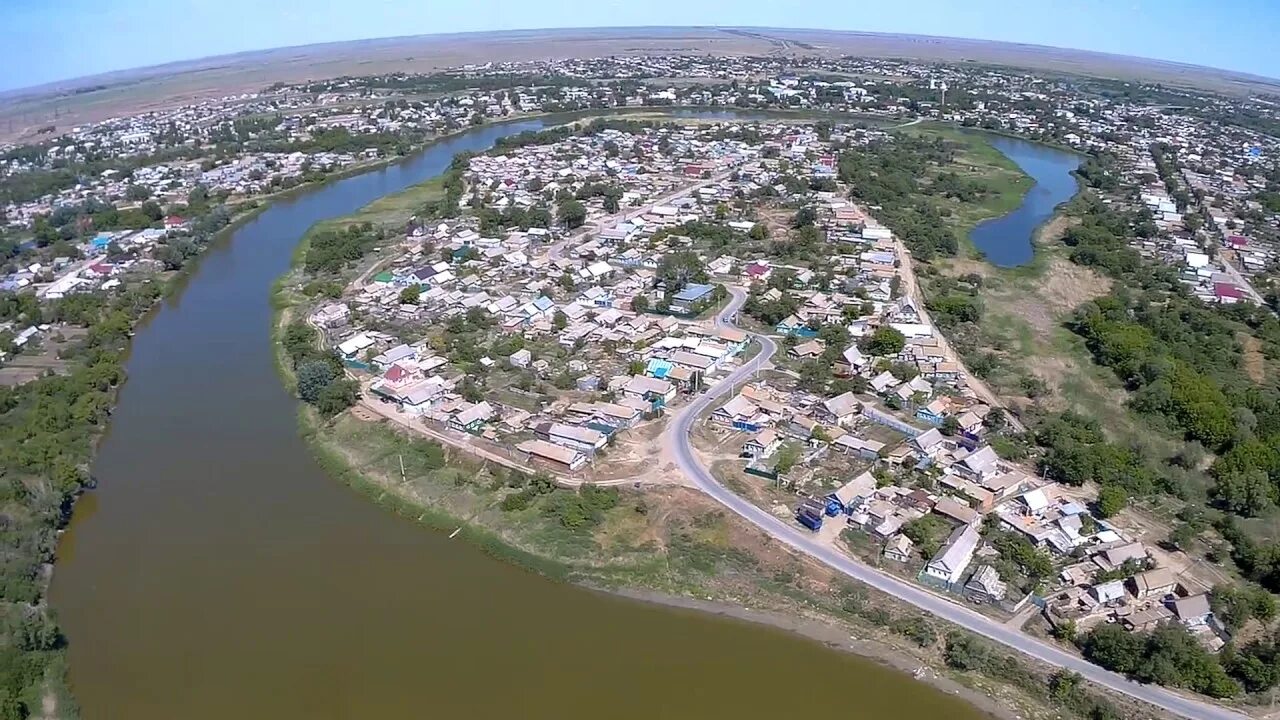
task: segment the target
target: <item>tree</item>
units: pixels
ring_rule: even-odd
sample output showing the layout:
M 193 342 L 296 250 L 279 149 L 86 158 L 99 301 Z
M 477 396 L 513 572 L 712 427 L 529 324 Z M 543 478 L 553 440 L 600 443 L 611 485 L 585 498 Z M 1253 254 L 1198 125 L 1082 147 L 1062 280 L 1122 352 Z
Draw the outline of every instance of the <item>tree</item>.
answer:
M 799 370 L 798 388 L 812 392 L 821 392 L 825 387 L 830 374 L 828 367 L 815 359 L 810 359 L 802 363 Z
M 128 200 L 135 202 L 140 202 L 151 198 L 152 194 L 151 190 L 144 186 L 136 184 L 130 184 L 126 189 L 125 195 Z
M 304 363 L 297 370 L 297 389 L 300 398 L 306 402 L 316 404 L 324 391 L 334 378 L 333 372 L 328 363 L 322 360 L 312 360 Z
M 901 352 L 905 344 L 905 336 L 899 331 L 887 325 L 878 328 L 873 332 L 866 344 L 866 351 L 873 355 L 880 356 L 894 356 Z
M 418 305 L 420 298 L 421 288 L 418 284 L 413 284 L 402 289 L 399 295 L 399 303 L 404 304 Z
M 758 242 L 768 239 L 769 235 L 769 229 L 767 225 L 761 222 L 756 222 L 751 228 L 748 234 L 751 239 Z
M 1103 519 L 1113 517 L 1126 507 L 1128 500 L 1128 493 L 1122 488 L 1115 485 L 1107 485 L 1100 488 L 1097 504 L 1098 513 Z
M 800 451 L 798 446 L 793 443 L 786 443 L 778 450 L 777 457 L 775 462 L 774 471 L 780 476 L 784 475 L 794 468 L 800 457 Z
M 983 419 L 983 424 L 987 429 L 998 432 L 1004 429 L 1007 425 L 1007 418 L 1005 410 L 999 407 L 993 407 Z
M 632 298 L 631 305 L 632 310 L 637 313 L 646 313 L 649 309 L 650 305 L 648 297 L 642 294 L 638 294 Z
M 587 213 L 584 205 L 575 199 L 569 199 L 558 206 L 558 215 L 560 220 L 567 228 L 572 229 L 580 227 L 585 221 Z
M 1217 477 L 1214 493 L 1216 500 L 1225 508 L 1235 513 L 1249 517 L 1255 517 L 1264 513 L 1275 503 L 1276 489 L 1270 480 L 1266 471 L 1258 469 L 1224 472 Z
M 937 515 L 930 514 L 910 521 L 902 526 L 902 533 L 911 540 L 924 556 L 931 557 L 937 553 L 950 532 L 950 525 Z
M 792 227 L 797 229 L 813 225 L 817 219 L 817 215 L 815 209 L 810 206 L 805 206 L 796 212 L 792 220 Z
M 562 330 L 567 326 L 568 320 L 567 316 L 562 311 L 557 309 L 553 316 L 553 328 L 557 330 Z
M 950 436 L 955 436 L 960 430 L 959 420 L 953 415 L 948 415 L 944 418 L 939 430 L 945 435 Z
M 347 378 L 335 379 L 324 388 L 315 404 L 318 411 L 322 414 L 328 416 L 334 416 L 355 404 L 359 394 L 359 386 L 355 380 Z

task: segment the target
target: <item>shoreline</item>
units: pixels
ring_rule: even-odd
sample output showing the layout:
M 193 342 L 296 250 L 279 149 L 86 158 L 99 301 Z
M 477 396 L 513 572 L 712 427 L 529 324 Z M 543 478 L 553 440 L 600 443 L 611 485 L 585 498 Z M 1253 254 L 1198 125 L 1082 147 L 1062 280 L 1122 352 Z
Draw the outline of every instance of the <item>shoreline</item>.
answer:
M 778 610 L 755 609 L 728 602 L 673 594 L 625 580 L 612 587 L 591 581 L 589 571 L 571 561 L 521 546 L 490 526 L 453 516 L 448 508 L 425 504 L 406 496 L 395 483 L 381 481 L 356 468 L 333 436 L 326 436 L 326 429 L 343 416 L 325 421 L 309 406 L 299 403 L 298 430 L 322 469 L 340 482 L 404 518 L 443 532 L 460 530 L 466 541 L 493 558 L 581 588 L 641 602 L 715 615 L 798 635 L 831 649 L 857 656 L 911 676 L 918 669 L 927 671 L 912 679 L 924 682 L 946 694 L 957 697 L 988 717 L 1012 720 L 1026 717 L 1015 705 L 1003 703 L 998 697 L 932 668 L 940 662 L 922 664 L 907 651 L 877 639 L 859 639 L 850 634 L 854 628 L 841 622 L 831 609 L 788 614 Z M 306 301 L 293 294 L 292 286 L 303 279 L 301 269 L 314 225 L 297 242 L 289 268 L 272 284 L 273 317 L 271 339 L 276 370 L 286 388 L 292 390 L 296 382 L 280 340 L 295 309 Z M 1027 693 L 999 679 L 980 674 L 968 674 L 978 687 L 989 686 L 1001 692 Z M 1053 701 L 1030 693 L 1021 696 L 1039 706 Z M 941 620 L 943 629 L 951 627 Z
M 586 585 L 577 586 L 637 602 L 704 614 L 764 627 L 794 635 L 819 644 L 828 649 L 862 658 L 883 667 L 912 676 L 912 681 L 926 684 L 948 695 L 959 698 L 991 718 L 1002 720 L 1022 720 L 1020 715 L 991 697 L 937 672 L 933 668 L 916 664 L 906 654 L 875 640 L 860 640 L 850 635 L 846 629 L 831 621 L 816 618 L 786 615 L 777 611 L 740 606 L 726 601 L 704 600 L 637 588 L 601 589 Z M 924 672 L 915 674 L 922 667 Z

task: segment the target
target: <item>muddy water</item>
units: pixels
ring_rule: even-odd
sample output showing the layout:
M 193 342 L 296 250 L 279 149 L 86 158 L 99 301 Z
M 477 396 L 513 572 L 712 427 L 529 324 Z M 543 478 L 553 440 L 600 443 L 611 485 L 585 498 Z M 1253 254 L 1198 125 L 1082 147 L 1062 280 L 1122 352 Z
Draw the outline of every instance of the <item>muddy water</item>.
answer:
M 978 712 L 897 672 L 761 627 L 621 600 L 546 581 L 385 512 L 320 472 L 296 432 L 295 401 L 284 392 L 271 364 L 269 292 L 306 228 L 442 172 L 457 151 L 485 149 L 500 135 L 542 126 L 538 121 L 480 128 L 435 146 L 403 164 L 338 181 L 276 205 L 209 252 L 183 291 L 163 306 L 136 336 L 118 409 L 93 470 L 100 489 L 82 499 L 61 547 L 51 598 L 70 638 L 71 681 L 87 720 L 188 720 L 448 717 L 581 718 L 785 717 L 790 712 L 830 711 L 852 718 L 976 718 Z

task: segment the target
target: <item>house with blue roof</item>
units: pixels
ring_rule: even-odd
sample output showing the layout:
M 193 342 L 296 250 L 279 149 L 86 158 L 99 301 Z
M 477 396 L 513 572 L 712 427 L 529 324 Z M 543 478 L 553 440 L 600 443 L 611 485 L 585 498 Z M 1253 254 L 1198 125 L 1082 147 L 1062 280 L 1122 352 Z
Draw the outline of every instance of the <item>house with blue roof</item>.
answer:
M 670 309 L 674 312 L 688 314 L 694 314 L 699 306 L 710 299 L 715 287 L 708 284 L 688 284 L 673 297 L 670 304 Z

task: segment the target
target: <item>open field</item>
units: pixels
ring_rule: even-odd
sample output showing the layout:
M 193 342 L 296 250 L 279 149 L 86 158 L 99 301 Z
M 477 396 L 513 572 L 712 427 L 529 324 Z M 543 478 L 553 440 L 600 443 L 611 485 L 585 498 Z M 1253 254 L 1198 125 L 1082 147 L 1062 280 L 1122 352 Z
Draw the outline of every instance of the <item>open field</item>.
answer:
M 1197 66 L 1058 48 L 962 39 L 828 30 L 644 27 L 539 30 L 431 35 L 333 43 L 243 53 L 110 73 L 0 94 L 0 141 L 30 137 L 39 128 L 55 125 L 59 131 L 81 124 L 213 98 L 258 91 L 274 83 L 393 72 L 426 72 L 473 63 L 650 54 L 762 55 L 779 54 L 905 58 L 1022 67 L 1040 71 L 1124 79 L 1140 79 L 1230 93 L 1276 92 L 1280 81 Z

